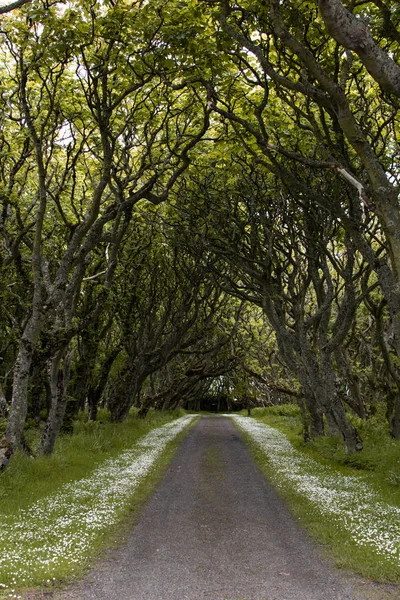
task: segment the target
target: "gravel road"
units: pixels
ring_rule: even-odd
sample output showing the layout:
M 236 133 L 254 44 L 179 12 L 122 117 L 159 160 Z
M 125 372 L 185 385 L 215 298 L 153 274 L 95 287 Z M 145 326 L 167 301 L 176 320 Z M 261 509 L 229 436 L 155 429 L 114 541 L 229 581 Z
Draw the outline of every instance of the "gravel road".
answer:
M 260 472 L 249 454 L 242 437 L 227 417 L 202 417 L 185 438 L 157 490 L 144 510 L 138 523 L 127 535 L 123 544 L 113 551 L 81 582 L 52 597 L 57 599 L 100 600 L 351 600 L 360 597 L 353 592 L 353 585 L 321 557 L 316 545 L 299 526 L 276 493 Z

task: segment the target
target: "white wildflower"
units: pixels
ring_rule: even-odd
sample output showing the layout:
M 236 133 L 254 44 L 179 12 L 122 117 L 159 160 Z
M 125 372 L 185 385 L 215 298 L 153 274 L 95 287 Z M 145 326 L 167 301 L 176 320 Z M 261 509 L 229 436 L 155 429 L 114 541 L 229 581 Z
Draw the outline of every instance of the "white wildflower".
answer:
M 277 478 L 289 485 L 297 492 L 305 496 L 321 514 L 335 520 L 348 531 L 348 535 L 358 545 L 372 547 L 376 553 L 383 556 L 394 564 L 400 566 L 400 508 L 383 502 L 377 493 L 361 477 L 341 475 L 328 466 L 321 464 L 295 449 L 285 435 L 273 428 L 254 419 L 235 415 L 228 415 L 245 431 L 264 454 L 268 462 L 272 465 Z
M 117 457 L 105 461 L 87 477 L 63 486 L 58 493 L 40 500 L 12 517 L 2 516 L 0 524 L 0 573 L 3 579 L 14 584 L 19 581 L 27 585 L 44 580 L 50 583 L 55 580 L 54 573 L 58 566 L 67 563 L 79 565 L 86 559 L 95 538 L 118 521 L 123 510 L 129 503 L 135 489 L 148 473 L 157 459 L 161 457 L 167 445 L 194 419 L 196 415 L 187 415 L 150 432 L 137 442 L 134 446 Z M 8 586 L 0 584 L 1 589 Z

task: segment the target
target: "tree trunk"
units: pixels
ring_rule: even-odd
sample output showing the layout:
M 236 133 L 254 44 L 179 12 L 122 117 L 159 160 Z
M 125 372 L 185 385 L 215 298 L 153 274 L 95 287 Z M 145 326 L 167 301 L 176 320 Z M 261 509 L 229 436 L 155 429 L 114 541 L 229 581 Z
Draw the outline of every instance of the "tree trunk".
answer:
M 334 415 L 331 409 L 328 409 L 325 413 L 326 420 L 328 432 L 330 436 L 338 436 L 342 437 L 342 433 L 338 425 Z
M 34 350 L 39 336 L 43 317 L 39 312 L 34 311 L 31 316 L 26 326 L 22 336 L 14 369 L 13 386 L 12 402 L 6 429 L 5 438 L 0 444 L 0 469 L 2 465 L 1 460 L 1 454 L 8 456 L 7 463 L 15 449 L 23 447 L 23 430 L 27 412 L 27 399 L 30 370 L 32 362 Z M 7 452 L 1 453 L 1 448 L 6 448 Z
M 110 416 L 112 422 L 121 422 L 126 419 L 133 404 L 132 396 L 127 391 L 126 393 L 114 399 L 114 402 L 110 406 Z
M 305 395 L 305 400 L 309 415 L 309 435 L 310 439 L 314 439 L 325 435 L 325 430 L 323 417 L 323 413 L 319 405 L 315 401 L 313 396 L 311 400 L 309 394 Z
M 4 418 L 7 417 L 8 411 L 8 406 L 4 393 L 1 383 L 0 384 L 0 418 Z
M 304 396 L 303 396 L 297 400 L 300 408 L 302 418 L 303 428 L 303 438 L 305 442 L 311 441 L 310 440 L 310 428 L 309 417 L 304 399 Z
M 347 380 L 349 393 L 344 392 L 342 396 L 343 401 L 363 420 L 367 420 L 367 410 L 362 396 L 359 377 L 354 372 L 351 366 L 349 356 L 347 350 L 344 348 L 337 348 L 335 351 L 335 357 L 339 372 L 344 380 Z
M 395 410 L 390 424 L 391 426 L 391 435 L 396 439 L 400 439 L 400 399 L 397 397 L 395 406 Z
M 45 387 L 45 398 L 47 414 L 46 418 L 48 418 L 48 416 L 50 412 L 52 404 L 52 393 L 50 383 L 48 377 L 45 377 L 44 385 Z
M 346 452 L 349 454 L 363 450 L 363 445 L 356 429 L 348 420 L 345 413 L 343 405 L 337 395 L 331 405 L 330 414 L 338 430 L 343 437 L 345 444 Z
M 95 421 L 97 420 L 98 408 L 98 404 L 100 397 L 101 396 L 95 393 L 96 394 L 88 394 L 88 420 L 91 421 Z
M 70 355 L 65 356 L 65 348 L 55 356 L 51 362 L 50 371 L 50 384 L 52 392 L 52 404 L 44 432 L 41 439 L 39 451 L 40 455 L 51 455 L 54 449 L 55 443 L 61 428 L 63 422 L 67 400 L 66 390 L 68 383 L 70 368 Z M 61 361 L 63 361 L 63 367 L 60 367 Z
M 149 409 L 149 407 L 145 406 L 143 406 L 139 409 L 138 414 L 138 418 L 143 419 L 145 419 L 148 413 Z
M 304 417 L 306 414 L 306 419 L 304 423 L 304 428 L 308 435 L 309 439 L 314 439 L 325 435 L 325 431 L 322 407 L 318 398 L 318 391 L 314 390 L 315 380 L 307 377 L 305 373 L 302 373 L 301 380 L 304 396 L 304 402 L 305 410 L 302 411 Z
M 375 41 L 364 19 L 359 19 L 343 5 L 342 0 L 318 0 L 318 5 L 328 33 L 341 45 L 356 52 L 370 74 L 386 92 L 400 97 L 400 67 Z
M 31 385 L 30 392 L 28 396 L 28 417 L 33 419 L 37 422 L 41 421 L 40 420 L 40 414 L 43 407 L 44 386 L 43 365 L 36 364 L 33 369 L 31 380 Z
M 324 389 L 324 400 L 325 412 L 330 428 L 334 434 L 340 433 L 344 439 L 346 451 L 349 454 L 357 451 L 361 451 L 363 447 L 362 442 L 355 427 L 349 422 L 342 402 L 340 398 L 340 383 L 336 376 L 333 366 L 330 353 L 323 353 L 321 371 L 322 369 L 322 379 L 321 384 Z
M 116 358 L 120 352 L 120 348 L 116 347 L 113 350 L 104 362 L 100 371 L 100 375 L 97 377 L 95 385 L 93 382 L 94 378 L 92 377 L 87 389 L 87 397 L 89 413 L 88 417 L 91 422 L 97 420 L 98 407 L 108 381 L 110 371 Z
M 116 396 L 110 405 L 111 421 L 116 422 L 120 422 L 126 419 L 129 413 L 130 408 L 132 407 L 137 399 L 143 384 L 149 373 L 147 372 L 142 372 L 138 373 L 138 370 L 131 369 L 127 371 L 119 391 L 118 391 Z
M 388 395 L 388 399 L 387 403 L 388 409 L 388 420 L 392 437 L 395 439 L 400 439 L 400 395 L 397 390 L 395 391 L 390 391 Z

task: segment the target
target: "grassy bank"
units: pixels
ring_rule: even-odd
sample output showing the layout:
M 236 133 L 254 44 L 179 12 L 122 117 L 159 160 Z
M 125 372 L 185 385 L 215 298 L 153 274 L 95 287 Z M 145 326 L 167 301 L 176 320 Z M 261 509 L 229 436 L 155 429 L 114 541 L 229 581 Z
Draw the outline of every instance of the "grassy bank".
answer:
M 313 536 L 326 545 L 326 549 L 335 559 L 337 564 L 379 581 L 400 582 L 400 489 L 398 476 L 400 467 L 400 442 L 391 439 L 385 427 L 384 419 L 378 414 L 366 423 L 358 424 L 364 439 L 365 450 L 354 456 L 347 456 L 341 440 L 337 438 L 328 438 L 305 444 L 302 439 L 300 416 L 296 407 L 290 405 L 256 410 L 252 413 L 257 420 L 240 417 L 234 420 L 244 433 L 247 442 L 259 466 L 273 482 L 283 497 L 287 499 L 293 512 L 307 527 Z
M 145 421 L 132 417 L 122 424 L 112 424 L 104 420 L 96 424 L 81 422 L 75 423 L 75 433 L 71 436 L 61 437 L 53 457 L 33 459 L 21 456 L 16 457 L 0 477 L 0 581 L 4 597 L 18 597 L 23 589 L 35 586 L 51 586 L 81 573 L 101 550 L 112 542 L 122 522 L 142 505 L 149 495 L 170 461 L 179 442 L 194 417 L 188 416 L 176 419 L 179 414 L 151 413 Z

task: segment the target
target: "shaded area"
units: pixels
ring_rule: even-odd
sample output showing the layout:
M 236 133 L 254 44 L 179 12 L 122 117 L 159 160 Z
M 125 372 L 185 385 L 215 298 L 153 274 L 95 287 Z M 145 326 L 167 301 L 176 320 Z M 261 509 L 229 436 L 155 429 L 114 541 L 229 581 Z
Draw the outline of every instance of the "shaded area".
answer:
M 229 396 L 222 394 L 218 395 L 206 395 L 187 402 L 183 407 L 186 410 L 192 410 L 198 412 L 224 413 L 231 412 L 235 412 L 243 410 L 246 406 L 245 404 L 238 400 L 232 400 Z

